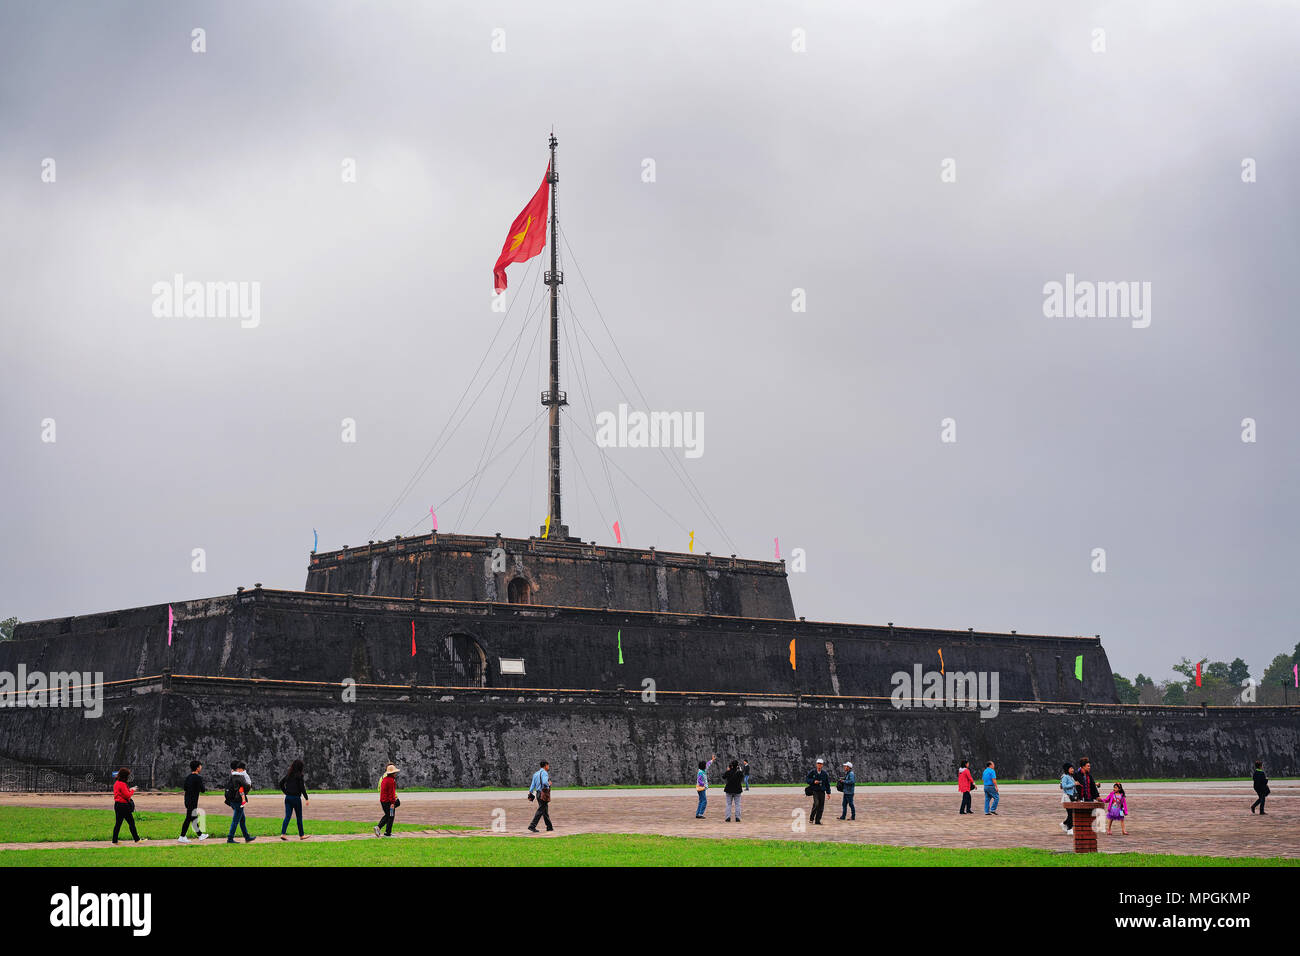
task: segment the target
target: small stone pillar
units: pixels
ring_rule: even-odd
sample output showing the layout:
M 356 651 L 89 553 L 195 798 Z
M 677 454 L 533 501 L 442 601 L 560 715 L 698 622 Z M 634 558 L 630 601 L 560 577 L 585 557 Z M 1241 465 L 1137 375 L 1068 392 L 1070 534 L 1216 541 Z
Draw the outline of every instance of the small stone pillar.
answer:
M 1102 801 L 1071 801 L 1064 804 L 1071 815 L 1071 827 L 1073 831 L 1074 853 L 1097 853 L 1096 833 L 1093 829 L 1093 810 L 1105 807 Z

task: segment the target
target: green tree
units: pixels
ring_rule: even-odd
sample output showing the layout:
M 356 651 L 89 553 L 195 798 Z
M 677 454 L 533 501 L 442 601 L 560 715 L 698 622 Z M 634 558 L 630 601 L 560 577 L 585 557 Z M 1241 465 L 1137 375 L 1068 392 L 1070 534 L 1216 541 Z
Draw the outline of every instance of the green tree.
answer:
M 1187 703 L 1186 693 L 1183 685 L 1178 682 L 1170 682 L 1165 691 L 1162 702 L 1165 704 L 1176 705 L 1181 705 Z
M 18 617 L 10 617 L 0 622 L 0 640 L 5 641 L 12 640 L 16 626 L 20 623 Z
M 1239 656 L 1233 660 L 1229 666 L 1228 681 L 1236 686 L 1239 686 L 1250 677 L 1249 667 Z
M 1139 692 L 1129 680 L 1117 672 L 1113 672 L 1112 676 L 1117 697 L 1120 702 L 1126 704 L 1137 704 L 1139 701 Z
M 1291 655 L 1284 652 L 1275 657 L 1265 670 L 1261 678 L 1259 692 L 1260 703 L 1281 703 L 1285 701 L 1300 702 L 1300 692 L 1293 687 L 1294 677 L 1292 670 L 1293 663 Z M 1284 691 L 1283 684 L 1292 690 Z

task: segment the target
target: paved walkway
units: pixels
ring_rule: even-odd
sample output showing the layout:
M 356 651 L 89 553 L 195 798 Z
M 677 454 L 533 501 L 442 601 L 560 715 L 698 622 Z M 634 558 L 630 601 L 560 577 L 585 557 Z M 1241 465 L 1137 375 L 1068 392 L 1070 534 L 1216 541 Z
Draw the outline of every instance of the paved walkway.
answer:
M 1064 816 L 1055 784 L 1006 785 L 996 817 L 982 814 L 982 795 L 977 790 L 973 816 L 956 814 L 959 799 L 953 784 L 858 788 L 856 821 L 839 821 L 840 794 L 830 795 L 823 826 L 805 825 L 810 801 L 799 787 L 763 787 L 743 795 L 743 823 L 723 822 L 724 799 L 721 788 L 710 788 L 707 819 L 695 820 L 696 795 L 691 787 L 635 790 L 555 791 L 551 809 L 557 836 L 578 833 L 631 833 L 710 838 L 752 838 L 831 841 L 927 847 L 1031 847 L 1065 851 L 1072 845 L 1058 825 Z M 1246 783 L 1129 784 L 1129 835 L 1100 836 L 1101 852 L 1143 852 L 1229 856 L 1300 857 L 1300 782 L 1274 783 L 1267 817 L 1249 814 L 1254 795 Z M 404 793 L 396 818 L 401 824 L 478 826 L 475 832 L 404 832 L 401 838 L 493 837 L 494 810 L 504 810 L 507 835 L 523 835 L 535 808 L 519 790 L 458 793 Z M 372 794 L 320 794 L 313 797 L 305 812 L 309 832 L 311 818 L 358 821 L 358 835 L 317 835 L 317 841 L 374 838 L 368 828 L 376 816 L 377 801 Z M 0 805 L 95 808 L 106 810 L 107 825 L 111 825 L 108 795 L 2 794 Z M 249 816 L 282 818 L 282 796 L 253 793 L 249 806 Z M 137 794 L 139 810 L 181 812 L 180 795 Z M 219 794 L 208 794 L 201 804 L 213 820 L 229 817 Z M 0 849 L 111 846 L 104 843 L 0 844 Z M 170 839 L 138 847 L 176 845 Z M 195 847 L 222 843 L 217 837 Z

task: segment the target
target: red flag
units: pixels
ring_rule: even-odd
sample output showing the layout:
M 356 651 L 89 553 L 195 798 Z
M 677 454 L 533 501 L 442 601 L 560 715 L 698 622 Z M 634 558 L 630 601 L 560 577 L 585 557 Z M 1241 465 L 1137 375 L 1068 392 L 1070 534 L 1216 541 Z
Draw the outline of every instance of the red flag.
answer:
M 1196 665 L 1195 678 L 1195 683 L 1197 687 L 1202 687 L 1201 664 L 1199 661 Z
M 415 624 L 413 620 L 411 623 L 411 656 L 416 656 Z
M 500 255 L 494 267 L 495 290 L 499 293 L 508 288 L 505 268 L 508 264 L 526 261 L 539 254 L 546 245 L 546 220 L 548 208 L 548 183 L 550 168 L 548 163 L 547 173 L 539 189 L 512 223 Z

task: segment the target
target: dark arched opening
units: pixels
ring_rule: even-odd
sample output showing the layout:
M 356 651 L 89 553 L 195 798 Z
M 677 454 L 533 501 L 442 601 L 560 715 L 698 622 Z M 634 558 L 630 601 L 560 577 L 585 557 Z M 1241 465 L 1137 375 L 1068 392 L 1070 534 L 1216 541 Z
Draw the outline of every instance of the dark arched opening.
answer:
M 486 655 L 474 639 L 467 634 L 454 633 L 447 636 L 445 640 L 446 660 L 440 664 L 445 673 L 439 675 L 439 683 L 451 686 L 472 687 L 488 687 L 488 668 Z
M 509 582 L 507 595 L 509 604 L 531 604 L 531 587 L 528 580 L 522 577 L 516 577 Z

